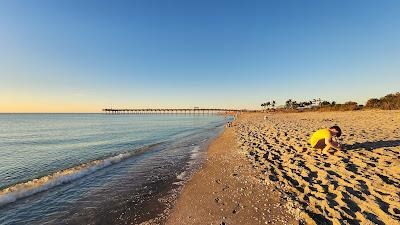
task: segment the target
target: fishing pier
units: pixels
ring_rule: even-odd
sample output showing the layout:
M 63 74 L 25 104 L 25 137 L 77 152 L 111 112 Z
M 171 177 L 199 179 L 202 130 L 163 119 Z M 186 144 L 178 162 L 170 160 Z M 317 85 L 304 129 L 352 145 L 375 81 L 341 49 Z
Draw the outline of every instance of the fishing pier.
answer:
M 230 109 L 226 109 L 204 108 L 199 108 L 195 107 L 197 108 L 170 109 L 151 109 L 153 108 L 145 109 L 118 109 L 112 108 L 102 109 L 103 112 L 107 114 L 231 114 L 246 111 L 244 110 Z

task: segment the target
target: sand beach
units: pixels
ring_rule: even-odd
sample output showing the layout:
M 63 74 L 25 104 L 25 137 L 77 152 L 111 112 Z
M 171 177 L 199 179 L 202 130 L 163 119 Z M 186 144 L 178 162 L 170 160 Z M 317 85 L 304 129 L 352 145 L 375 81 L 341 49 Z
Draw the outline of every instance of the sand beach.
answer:
M 189 182 L 184 188 L 170 217 L 166 224 L 364 224 L 393 225 L 400 224 L 400 111 L 363 110 L 361 111 L 336 112 L 270 113 L 251 113 L 243 114 L 234 122 L 233 127 L 226 128 L 224 133 L 209 146 L 208 159 L 203 167 Z M 310 148 L 308 140 L 313 131 L 338 124 L 344 133 L 338 140 L 344 146 L 344 150 L 330 155 L 323 155 L 319 152 Z
M 237 147 L 235 126 L 226 128 L 222 135 L 218 138 L 209 146 L 207 159 L 204 165 L 192 178 L 185 186 L 166 224 L 170 225 L 185 224 L 212 224 L 216 225 L 227 224 L 297 224 L 296 219 L 291 215 L 287 213 L 285 207 L 279 192 L 271 186 L 267 186 L 257 178 L 257 173 L 252 164 L 247 158 L 243 151 L 239 151 Z

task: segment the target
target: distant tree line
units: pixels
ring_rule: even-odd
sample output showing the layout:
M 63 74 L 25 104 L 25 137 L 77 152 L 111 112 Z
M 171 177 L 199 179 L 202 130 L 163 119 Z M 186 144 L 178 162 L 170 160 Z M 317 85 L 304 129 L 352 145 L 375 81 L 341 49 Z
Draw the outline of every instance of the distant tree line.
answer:
M 368 100 L 365 106 L 367 108 L 376 108 L 383 109 L 387 110 L 400 109 L 400 92 L 396 92 L 398 93 L 390 94 L 389 94 L 385 96 L 380 98 L 381 99 L 373 98 Z
M 268 108 L 275 108 L 276 101 L 274 99 L 271 103 L 271 101 L 266 102 L 261 104 L 261 108 L 262 106 L 264 110 Z
M 359 110 L 364 108 L 375 109 L 383 109 L 387 110 L 400 109 L 400 92 L 393 94 L 389 94 L 379 99 L 375 98 L 369 99 L 365 105 L 359 105 L 357 102 L 349 101 L 342 104 L 339 104 L 334 101 L 330 102 L 325 100 L 318 99 L 314 99 L 309 101 L 300 101 L 298 102 L 292 99 L 288 99 L 285 103 L 283 108 L 287 110 L 295 110 L 318 111 L 340 111 Z M 265 109 L 270 107 L 275 108 L 275 101 L 263 103 L 260 105 Z
M 310 101 L 297 102 L 297 101 L 290 99 L 289 99 L 285 102 L 285 106 L 283 106 L 287 109 L 295 109 L 307 107 L 313 106 L 320 105 L 322 104 L 321 99 L 314 99 Z M 325 100 L 324 103 L 326 102 Z
M 325 104 L 323 104 L 317 109 L 320 111 L 346 111 L 355 110 L 359 110 L 363 108 L 363 105 L 359 105 L 357 102 L 349 101 L 342 104 L 336 104 L 335 102 L 329 103 L 330 102 L 325 102 Z

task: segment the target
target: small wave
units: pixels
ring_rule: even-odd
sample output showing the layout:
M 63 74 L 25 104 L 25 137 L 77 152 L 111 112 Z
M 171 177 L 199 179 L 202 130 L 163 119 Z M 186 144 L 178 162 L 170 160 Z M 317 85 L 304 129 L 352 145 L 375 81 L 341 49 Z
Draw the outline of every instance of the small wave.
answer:
M 176 178 L 180 181 L 173 183 L 176 184 L 182 184 L 182 181 L 185 181 L 191 176 L 193 168 L 192 168 L 197 162 L 197 160 L 201 153 L 200 152 L 201 149 L 200 146 L 195 145 L 191 151 L 189 152 L 191 153 L 189 158 L 191 159 L 187 162 L 187 166 L 186 170 L 177 175 Z
M 192 150 L 191 152 L 194 153 L 198 152 L 200 150 L 200 146 L 195 146 Z
M 193 160 L 194 160 L 199 157 L 200 153 L 199 154 L 200 146 L 195 146 L 191 152 L 190 159 Z
M 24 198 L 49 189 L 72 181 L 80 178 L 101 169 L 120 162 L 131 157 L 142 153 L 159 144 L 154 144 L 142 148 L 112 156 L 104 159 L 96 160 L 76 166 L 71 168 L 56 172 L 52 174 L 35 179 L 22 183 L 17 184 L 7 188 L 0 190 L 0 206 L 2 206 L 16 201 L 19 199 Z
M 187 171 L 184 171 L 180 173 L 176 178 L 179 180 L 184 180 L 187 176 Z

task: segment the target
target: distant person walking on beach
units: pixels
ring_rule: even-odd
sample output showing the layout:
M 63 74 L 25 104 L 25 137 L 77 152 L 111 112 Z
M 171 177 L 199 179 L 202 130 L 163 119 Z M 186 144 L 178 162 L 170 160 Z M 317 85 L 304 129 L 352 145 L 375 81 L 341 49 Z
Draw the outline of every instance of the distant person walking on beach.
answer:
M 310 143 L 312 147 L 313 148 L 317 149 L 321 149 L 323 154 L 328 154 L 330 149 L 332 148 L 336 150 L 341 150 L 340 144 L 332 140 L 333 137 L 340 137 L 342 132 L 339 126 L 331 126 L 333 127 L 322 129 L 321 129 L 313 133 L 310 139 Z

